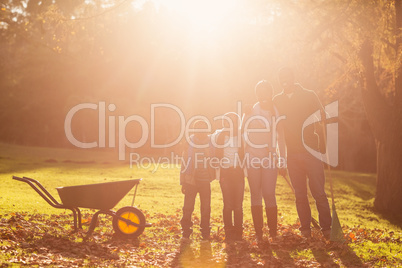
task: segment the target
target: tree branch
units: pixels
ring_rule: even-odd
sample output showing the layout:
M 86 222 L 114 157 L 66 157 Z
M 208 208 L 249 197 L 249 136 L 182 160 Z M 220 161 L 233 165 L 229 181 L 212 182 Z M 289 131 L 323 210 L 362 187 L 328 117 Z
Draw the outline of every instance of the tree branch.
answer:
M 376 82 L 374 69 L 373 58 L 373 46 L 370 40 L 366 40 L 363 44 L 360 51 L 359 55 L 363 65 L 364 75 L 365 80 L 362 84 L 362 97 L 364 104 L 368 120 L 374 135 L 376 139 L 383 140 L 391 125 L 392 119 L 391 121 L 392 116 L 391 107 L 387 103 L 384 98 L 384 97 L 380 92 L 378 86 Z

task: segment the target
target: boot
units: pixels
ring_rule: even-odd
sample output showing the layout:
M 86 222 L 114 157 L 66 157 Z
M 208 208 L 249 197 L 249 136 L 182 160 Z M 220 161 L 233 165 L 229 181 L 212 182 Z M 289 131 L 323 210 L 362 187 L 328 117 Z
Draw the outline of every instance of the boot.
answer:
M 277 206 L 273 207 L 267 207 L 266 210 L 267 221 L 269 230 L 270 237 L 273 239 L 275 239 L 277 235 Z
M 225 229 L 225 242 L 228 243 L 233 243 L 235 240 L 235 232 L 234 227 L 228 227 L 223 229 Z
M 236 228 L 235 226 L 234 233 L 234 240 L 237 242 L 242 241 L 243 229 L 242 227 L 238 227 Z
M 263 229 L 262 231 L 263 225 L 263 207 L 261 206 L 251 206 L 251 209 L 253 221 L 256 237 L 258 242 L 263 242 Z

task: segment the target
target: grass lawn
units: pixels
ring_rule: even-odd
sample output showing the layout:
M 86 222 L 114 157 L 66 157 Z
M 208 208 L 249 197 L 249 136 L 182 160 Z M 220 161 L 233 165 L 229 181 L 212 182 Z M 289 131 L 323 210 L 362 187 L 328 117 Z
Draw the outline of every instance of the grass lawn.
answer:
M 279 176 L 276 189 L 279 214 L 279 231 L 282 241 L 268 249 L 260 249 L 254 241 L 251 217 L 249 191 L 247 186 L 244 200 L 245 238 L 247 242 L 243 249 L 235 254 L 226 252 L 223 238 L 221 214 L 222 208 L 222 198 L 218 182 L 212 182 L 212 237 L 210 253 L 206 258 L 200 247 L 200 235 L 196 223 L 192 247 L 182 254 L 178 253 L 180 241 L 180 220 L 183 197 L 180 191 L 179 178 L 179 169 L 174 166 L 160 168 L 153 172 L 154 167 L 145 168 L 131 167 L 128 162 L 117 162 L 117 153 L 100 151 L 56 149 L 15 146 L 0 144 L 0 253 L 0 264 L 55 265 L 78 266 L 122 266 L 126 265 L 147 266 L 191 266 L 206 267 L 239 264 L 253 266 L 265 265 L 299 267 L 310 266 L 385 266 L 396 267 L 402 265 L 401 228 L 374 212 L 372 207 L 375 190 L 375 174 L 368 174 L 333 171 L 333 176 L 337 211 L 347 242 L 343 244 L 323 242 L 319 232 L 315 232 L 312 240 L 308 244 L 299 236 L 297 228 L 297 215 L 294 203 L 294 196 L 286 182 Z M 68 235 L 71 230 L 72 218 L 69 211 L 52 208 L 32 189 L 26 184 L 11 179 L 12 175 L 30 177 L 39 181 L 58 199 L 55 187 L 142 178 L 135 202 L 154 226 L 148 229 L 135 241 L 121 241 L 114 238 L 110 216 L 102 216 L 101 221 L 94 234 L 88 241 L 83 241 L 83 234 Z M 115 208 L 131 205 L 133 190 Z M 93 210 L 83 209 L 85 222 L 90 220 Z M 198 223 L 199 207 L 197 202 L 194 221 Z M 316 210 L 313 206 L 313 216 L 317 218 Z M 328 184 L 327 193 L 330 193 Z

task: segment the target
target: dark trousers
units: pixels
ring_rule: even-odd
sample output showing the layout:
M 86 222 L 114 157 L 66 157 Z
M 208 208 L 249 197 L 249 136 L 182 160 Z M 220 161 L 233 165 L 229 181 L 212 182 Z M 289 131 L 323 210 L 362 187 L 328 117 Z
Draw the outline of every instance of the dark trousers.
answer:
M 187 184 L 183 187 L 185 187 L 183 214 L 181 221 L 181 224 L 183 232 L 183 237 L 189 238 L 192 233 L 192 228 L 193 224 L 192 219 L 192 214 L 194 210 L 195 202 L 197 194 L 198 192 L 200 199 L 200 204 L 201 218 L 200 227 L 203 239 L 209 239 L 210 233 L 210 224 L 211 202 L 211 191 L 210 182 L 204 181 L 196 181 L 196 185 Z
M 245 185 L 243 169 L 239 168 L 221 168 L 220 181 L 220 185 L 222 193 L 223 199 L 223 220 L 224 224 L 225 232 L 232 230 L 240 232 L 242 231 L 243 215 L 243 207 L 244 189 Z
M 324 231 L 330 230 L 331 226 L 331 218 L 330 209 L 326 193 L 325 192 L 325 178 L 323 164 L 319 159 L 317 159 L 308 152 L 290 155 L 288 157 L 287 166 L 291 182 L 295 191 L 296 202 L 296 206 L 301 225 L 300 229 L 303 233 L 310 234 L 311 216 L 311 211 L 308 198 L 307 185 L 307 181 L 312 195 L 316 202 L 316 206 L 319 214 L 319 222 L 322 229 Z

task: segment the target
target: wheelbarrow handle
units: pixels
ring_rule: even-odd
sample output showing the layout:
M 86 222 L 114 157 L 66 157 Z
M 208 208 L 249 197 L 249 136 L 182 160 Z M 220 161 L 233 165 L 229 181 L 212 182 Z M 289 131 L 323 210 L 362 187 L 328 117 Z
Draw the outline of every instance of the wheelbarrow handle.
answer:
M 24 176 L 23 179 L 29 180 L 30 181 L 34 183 L 49 197 L 55 204 L 60 205 L 58 201 L 39 183 L 39 181 Z
M 25 177 L 21 178 L 16 176 L 13 176 L 13 179 L 16 180 L 24 182 L 28 184 L 48 203 L 52 206 L 58 208 L 59 208 L 60 206 L 65 207 L 59 203 L 39 182 L 33 179 Z
M 25 177 L 21 178 L 16 176 L 11 177 L 15 180 L 21 181 L 26 183 L 32 187 L 48 204 L 55 208 L 64 209 L 68 209 L 72 211 L 74 219 L 74 227 L 75 231 L 78 228 L 82 228 L 81 223 L 81 213 L 79 209 L 74 207 L 67 207 L 59 203 L 42 185 L 37 181 L 33 179 Z M 77 213 L 78 215 L 78 220 L 77 217 Z

